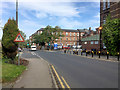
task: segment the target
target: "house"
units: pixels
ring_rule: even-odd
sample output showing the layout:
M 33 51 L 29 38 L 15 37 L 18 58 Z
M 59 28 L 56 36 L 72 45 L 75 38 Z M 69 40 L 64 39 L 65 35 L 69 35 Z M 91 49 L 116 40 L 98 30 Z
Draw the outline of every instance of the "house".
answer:
M 79 29 L 75 30 L 71 29 L 61 29 L 62 31 L 62 35 L 64 35 L 64 37 L 60 37 L 60 38 L 55 40 L 55 42 L 59 45 L 65 46 L 72 45 L 79 45 L 80 44 L 81 46 L 81 40 L 84 36 L 82 35 L 85 35 L 91 32 L 95 33 L 93 32 L 95 31 L 91 30 L 91 28 L 88 29 L 90 30 L 86 29 Z M 43 33 L 44 32 L 44 28 L 42 28 L 38 30 L 33 34 L 29 37 L 30 41 L 30 43 L 33 41 L 33 37 L 32 39 L 33 35 L 38 34 L 38 35 Z M 80 33 L 80 38 L 79 36 Z
M 95 51 L 99 51 L 100 49 L 100 35 L 99 34 L 95 34 L 95 35 L 84 37 L 86 38 L 82 38 L 81 42 L 82 40 L 82 49 L 84 49 L 88 51 L 92 51 L 91 50 Z

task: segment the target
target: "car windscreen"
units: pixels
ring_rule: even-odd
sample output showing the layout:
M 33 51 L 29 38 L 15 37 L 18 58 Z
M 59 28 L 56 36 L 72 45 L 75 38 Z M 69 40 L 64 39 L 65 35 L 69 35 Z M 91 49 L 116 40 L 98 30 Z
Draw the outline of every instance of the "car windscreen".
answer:
M 33 48 L 37 48 L 35 47 L 30 47 Z

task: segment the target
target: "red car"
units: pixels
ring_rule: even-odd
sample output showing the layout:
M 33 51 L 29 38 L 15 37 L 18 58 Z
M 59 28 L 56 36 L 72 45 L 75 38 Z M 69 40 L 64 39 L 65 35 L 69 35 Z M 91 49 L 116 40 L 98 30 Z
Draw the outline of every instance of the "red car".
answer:
M 63 49 L 69 49 L 71 48 L 67 46 L 63 46 Z

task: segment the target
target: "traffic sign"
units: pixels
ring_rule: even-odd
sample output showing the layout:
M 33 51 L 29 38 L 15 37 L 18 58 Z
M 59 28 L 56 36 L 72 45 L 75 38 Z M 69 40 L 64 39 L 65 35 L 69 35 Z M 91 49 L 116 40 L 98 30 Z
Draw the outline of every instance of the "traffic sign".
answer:
M 24 40 L 21 34 L 19 33 L 15 39 L 14 42 L 24 42 Z

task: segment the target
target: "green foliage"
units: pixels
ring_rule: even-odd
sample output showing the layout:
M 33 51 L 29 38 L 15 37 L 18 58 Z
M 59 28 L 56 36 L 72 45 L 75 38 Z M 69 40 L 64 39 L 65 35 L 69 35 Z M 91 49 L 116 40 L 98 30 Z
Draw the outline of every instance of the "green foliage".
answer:
M 38 35 L 34 35 L 34 41 L 33 42 L 42 46 L 46 45 L 45 44 L 44 40 L 45 42 L 45 36 L 42 34 Z
M 110 17 L 110 15 L 109 15 L 106 20 L 106 22 L 103 26 L 102 33 L 103 43 L 104 41 L 106 48 L 107 46 L 107 50 L 113 55 L 116 55 L 118 51 L 119 53 L 120 49 L 120 19 L 115 19 L 111 20 Z
M 13 19 L 8 19 L 8 21 L 5 25 L 3 29 L 2 45 L 2 52 L 3 56 L 9 58 L 13 60 L 15 57 L 17 53 L 18 43 L 14 42 L 14 40 L 19 32 L 18 28 L 17 27 L 16 21 Z
M 60 36 L 63 37 L 62 32 L 62 31 L 59 26 L 57 26 L 54 28 L 52 28 L 52 27 L 48 25 L 46 28 L 45 27 L 43 33 L 39 35 L 35 35 L 34 38 L 34 42 L 38 44 L 39 43 L 41 45 L 46 43 L 50 43 L 51 46 L 54 42 L 56 40 L 54 39 L 59 39 Z

